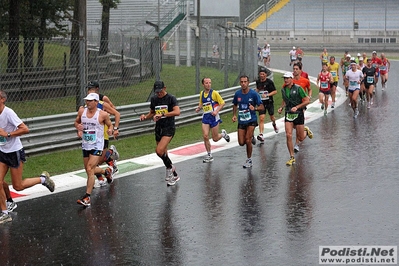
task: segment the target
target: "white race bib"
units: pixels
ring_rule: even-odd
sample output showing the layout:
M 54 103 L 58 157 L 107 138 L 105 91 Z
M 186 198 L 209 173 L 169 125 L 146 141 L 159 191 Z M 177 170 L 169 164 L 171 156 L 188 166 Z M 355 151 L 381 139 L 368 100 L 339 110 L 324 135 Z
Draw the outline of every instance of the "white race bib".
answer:
M 91 129 L 93 130 L 84 130 L 83 132 L 82 141 L 88 144 L 95 144 L 96 142 L 96 133 L 95 129 Z
M 247 121 L 251 120 L 251 115 L 250 110 L 241 110 L 238 112 L 239 120 L 242 121 Z

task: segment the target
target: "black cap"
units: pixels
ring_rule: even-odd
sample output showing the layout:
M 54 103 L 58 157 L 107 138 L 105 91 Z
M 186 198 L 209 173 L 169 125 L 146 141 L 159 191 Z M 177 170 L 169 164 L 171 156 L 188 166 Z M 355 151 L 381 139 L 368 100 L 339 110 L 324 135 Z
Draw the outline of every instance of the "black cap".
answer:
M 165 86 L 163 82 L 164 81 L 157 81 L 154 83 L 153 90 L 154 88 L 154 92 L 160 92 Z
M 87 88 L 92 88 L 99 87 L 99 83 L 96 81 L 90 81 L 87 86 Z
M 261 73 L 259 72 L 263 72 L 267 74 L 267 69 L 264 67 L 260 67 L 258 72 Z

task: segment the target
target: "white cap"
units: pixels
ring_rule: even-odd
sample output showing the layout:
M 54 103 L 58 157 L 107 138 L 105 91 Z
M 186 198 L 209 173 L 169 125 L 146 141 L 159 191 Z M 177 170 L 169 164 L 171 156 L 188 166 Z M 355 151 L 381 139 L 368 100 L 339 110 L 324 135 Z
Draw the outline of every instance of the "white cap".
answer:
M 351 55 L 349 54 L 347 54 L 346 57 L 351 57 Z
M 270 47 L 270 44 L 267 44 L 268 47 Z
M 372 54 L 377 54 L 377 52 L 375 51 L 373 51 Z
M 356 65 L 356 62 L 355 61 L 351 61 L 350 65 Z
M 83 99 L 86 100 L 94 100 L 99 101 L 99 95 L 96 93 L 90 93 Z
M 362 55 L 359 53 L 356 55 L 359 57 Z
M 364 58 L 363 57 L 359 57 L 359 61 L 364 61 Z
M 353 57 L 350 58 L 351 61 L 355 61 L 355 58 Z
M 293 49 L 296 49 L 295 45 L 294 47 L 293 45 Z
M 293 76 L 292 72 L 286 72 L 283 76 L 283 78 L 293 78 Z

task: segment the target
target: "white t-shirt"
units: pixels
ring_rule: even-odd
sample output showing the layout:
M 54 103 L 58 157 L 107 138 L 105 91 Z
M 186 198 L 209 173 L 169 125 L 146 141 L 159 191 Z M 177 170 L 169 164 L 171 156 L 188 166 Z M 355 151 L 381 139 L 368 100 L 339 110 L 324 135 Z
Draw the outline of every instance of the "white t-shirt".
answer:
M 0 115 L 0 128 L 4 129 L 7 132 L 11 132 L 16 130 L 23 122 L 11 108 L 5 107 L 1 114 Z M 19 137 L 0 137 L 0 151 L 1 151 L 5 153 L 9 153 L 17 151 L 23 148 L 21 141 Z
M 289 53 L 291 60 L 296 60 L 297 57 L 296 50 L 291 50 Z
M 345 76 L 348 78 L 349 82 L 349 87 L 347 88 L 351 91 L 353 91 L 357 89 L 360 89 L 360 83 L 358 83 L 362 80 L 363 76 L 363 72 L 357 69 L 354 73 L 351 68 L 346 72 Z

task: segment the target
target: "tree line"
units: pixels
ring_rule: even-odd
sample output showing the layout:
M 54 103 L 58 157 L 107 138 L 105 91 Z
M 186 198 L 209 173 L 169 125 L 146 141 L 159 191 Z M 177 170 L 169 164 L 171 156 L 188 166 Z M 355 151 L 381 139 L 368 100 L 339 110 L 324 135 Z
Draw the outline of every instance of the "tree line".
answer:
M 8 45 L 7 72 L 17 72 L 20 58 L 19 51 L 20 44 L 23 43 L 23 68 L 27 71 L 35 69 L 39 70 L 44 68 L 43 60 L 44 56 L 44 41 L 50 38 L 70 35 L 72 40 L 79 40 L 79 21 L 82 2 L 87 0 L 0 0 L 0 12 L 1 16 L 0 25 L 0 36 L 2 43 Z M 103 8 L 101 22 L 102 22 L 100 54 L 106 54 L 108 49 L 109 19 L 111 8 L 116 8 L 120 0 L 99 0 Z M 70 54 L 70 65 L 76 65 L 79 51 L 79 45 L 77 41 L 71 41 Z M 38 41 L 37 52 L 37 61 L 35 67 L 33 58 L 35 41 Z M 68 29 L 68 21 L 72 21 L 72 31 Z

